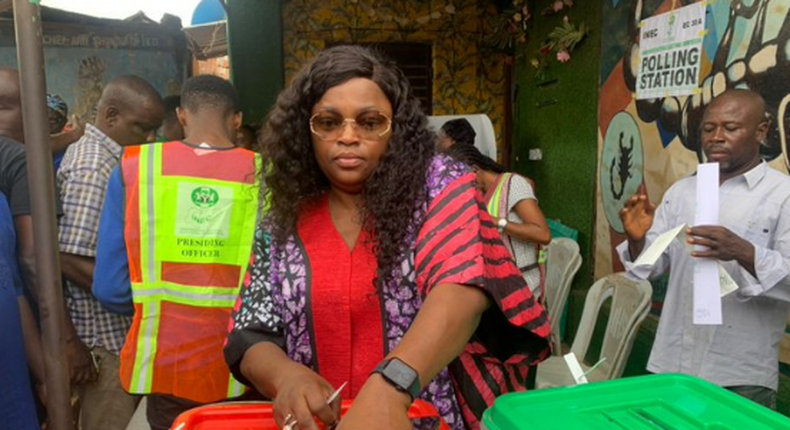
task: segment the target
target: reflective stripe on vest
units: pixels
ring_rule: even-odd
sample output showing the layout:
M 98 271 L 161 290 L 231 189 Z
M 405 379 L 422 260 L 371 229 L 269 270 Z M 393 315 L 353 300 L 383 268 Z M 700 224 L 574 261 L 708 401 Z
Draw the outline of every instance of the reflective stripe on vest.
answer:
M 129 392 L 137 394 L 162 393 L 201 402 L 214 401 L 241 395 L 245 387 L 233 379 L 225 367 L 222 374 L 201 371 L 200 366 L 185 366 L 183 374 L 171 376 L 172 381 L 157 384 L 155 374 L 160 359 L 170 365 L 181 358 L 161 349 L 159 336 L 164 322 L 171 330 L 181 322 L 178 318 L 199 318 L 202 312 L 213 312 L 214 317 L 230 311 L 235 303 L 251 252 L 257 216 L 259 190 L 257 179 L 261 166 L 259 157 L 250 153 L 229 158 L 231 165 L 225 167 L 248 173 L 256 178 L 253 182 L 218 179 L 214 172 L 183 172 L 189 168 L 179 167 L 178 174 L 163 174 L 163 161 L 170 150 L 176 156 L 186 148 L 181 143 L 144 145 L 124 155 L 124 169 L 137 163 L 135 184 L 125 183 L 137 189 L 127 193 L 127 206 L 138 207 L 139 223 L 125 228 L 130 265 L 139 267 L 139 276 L 131 275 L 135 317 L 121 358 L 133 361 L 130 375 L 121 374 L 122 381 Z M 197 324 L 193 331 L 207 337 L 192 339 L 202 352 L 216 349 L 216 358 L 222 360 L 221 344 L 212 341 L 228 327 L 205 327 Z M 220 384 L 208 384 L 213 392 L 178 392 L 179 376 L 185 380 L 192 378 L 215 378 L 225 381 Z M 225 285 L 207 285 L 199 283 L 201 274 L 207 277 Z M 134 256 L 129 245 L 130 239 L 139 241 L 139 254 Z M 178 268 L 168 275 L 162 271 L 167 265 Z M 218 272 L 234 274 L 232 278 L 217 276 Z M 133 178 L 133 173 L 124 172 L 125 179 Z M 194 327 L 183 327 L 185 332 L 192 331 Z
M 487 212 L 495 219 L 502 217 L 507 217 L 507 211 L 505 207 L 505 214 L 500 214 L 500 209 L 502 209 L 503 198 L 507 200 L 507 196 L 502 195 L 505 184 L 508 184 L 511 178 L 512 174 L 507 172 L 501 174 L 499 181 L 497 184 L 487 205 Z

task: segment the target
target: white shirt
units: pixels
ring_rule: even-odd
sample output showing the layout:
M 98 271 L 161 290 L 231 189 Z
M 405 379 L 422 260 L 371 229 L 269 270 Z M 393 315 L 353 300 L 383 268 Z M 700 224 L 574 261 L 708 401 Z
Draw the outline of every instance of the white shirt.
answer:
M 723 324 L 718 326 L 694 325 L 692 319 L 694 261 L 685 245 L 676 240 L 667 249 L 661 259 L 651 268 L 634 268 L 629 255 L 627 240 L 616 248 L 628 272 L 640 278 L 656 277 L 671 267 L 666 297 L 655 340 L 647 368 L 654 373 L 677 372 L 696 376 L 721 386 L 756 385 L 776 390 L 778 383 L 778 344 L 784 333 L 790 302 L 790 183 L 790 177 L 771 169 L 764 162 L 747 173 L 728 180 L 720 186 L 720 224 L 754 245 L 756 279 L 735 261 L 720 262 L 739 286 L 739 290 L 722 299 Z M 696 205 L 696 176 L 678 180 L 666 193 L 656 212 L 653 225 L 647 235 L 647 247 L 656 236 L 683 223 L 693 225 Z

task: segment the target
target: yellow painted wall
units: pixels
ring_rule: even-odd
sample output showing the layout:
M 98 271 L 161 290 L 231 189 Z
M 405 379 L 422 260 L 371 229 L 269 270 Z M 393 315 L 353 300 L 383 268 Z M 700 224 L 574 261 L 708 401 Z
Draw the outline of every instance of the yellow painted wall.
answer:
M 487 2 L 471 0 L 438 1 L 398 0 L 365 1 L 355 0 L 291 0 L 283 6 L 285 80 L 289 82 L 295 72 L 325 46 L 335 43 L 424 43 L 433 45 L 433 115 L 487 113 L 492 120 L 500 147 L 502 139 L 505 103 L 504 55 L 487 52 L 483 42 L 483 34 L 497 16 L 496 9 Z

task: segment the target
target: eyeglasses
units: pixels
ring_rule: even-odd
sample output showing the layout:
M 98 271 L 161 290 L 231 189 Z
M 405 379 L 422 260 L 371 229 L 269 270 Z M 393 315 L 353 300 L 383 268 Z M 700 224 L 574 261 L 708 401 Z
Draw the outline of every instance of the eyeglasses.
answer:
M 367 140 L 375 140 L 383 136 L 391 130 L 391 119 L 386 115 L 377 111 L 369 111 L 361 114 L 355 118 L 345 118 L 339 115 L 323 112 L 316 113 L 310 119 L 310 124 L 311 132 L 322 139 L 327 140 L 331 140 L 338 139 L 344 132 L 346 125 L 350 123 L 360 138 Z

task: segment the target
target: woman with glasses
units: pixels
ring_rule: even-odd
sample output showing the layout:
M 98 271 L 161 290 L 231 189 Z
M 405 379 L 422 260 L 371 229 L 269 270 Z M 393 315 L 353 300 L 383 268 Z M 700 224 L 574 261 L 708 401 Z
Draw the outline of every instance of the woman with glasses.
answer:
M 417 396 L 433 404 L 452 429 L 478 428 L 481 414 L 501 392 L 522 389 L 528 366 L 547 356 L 549 327 L 545 312 L 534 300 L 507 253 L 474 188 L 474 178 L 463 165 L 435 153 L 435 140 L 402 72 L 366 48 L 343 46 L 326 50 L 301 71 L 279 97 L 261 138 L 262 151 L 272 166 L 265 173 L 271 207 L 257 238 L 251 264 L 237 307 L 224 355 L 235 376 L 274 400 L 275 419 L 284 429 L 317 429 L 314 418 L 332 426 L 339 419 L 338 401 L 327 401 L 339 387 L 342 397 L 356 399 L 338 429 L 410 429 L 405 410 Z

